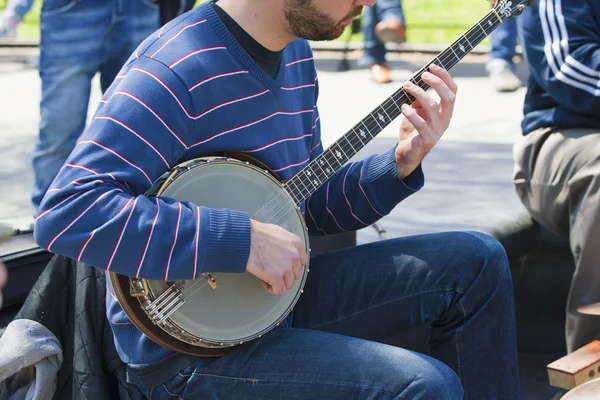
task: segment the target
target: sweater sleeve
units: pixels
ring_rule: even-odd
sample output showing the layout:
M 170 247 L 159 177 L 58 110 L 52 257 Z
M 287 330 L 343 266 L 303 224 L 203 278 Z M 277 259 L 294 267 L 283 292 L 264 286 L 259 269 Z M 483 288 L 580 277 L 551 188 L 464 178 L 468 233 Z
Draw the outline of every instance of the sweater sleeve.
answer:
M 339 170 L 307 200 L 306 205 L 307 224 L 310 234 L 317 235 L 331 234 L 361 229 L 375 222 L 392 211 L 397 204 L 420 189 L 424 183 L 424 176 L 420 165 L 408 176 L 402 180 L 397 176 L 395 164 L 395 146 L 384 153 L 370 156 L 360 161 L 348 163 Z M 313 141 L 314 145 L 311 152 L 311 159 L 315 158 L 323 152 L 320 136 L 320 120 L 317 107 L 315 107 L 315 123 L 313 133 Z
M 193 142 L 190 113 L 195 109 L 186 86 L 169 68 L 157 61 L 143 57 L 130 64 L 106 92 L 93 119 L 48 191 L 38 211 L 34 233 L 36 242 L 43 248 L 123 275 L 160 280 L 194 279 L 202 272 L 244 272 L 249 254 L 250 244 L 250 228 L 248 214 L 238 211 L 212 209 L 164 197 L 146 197 L 146 193 L 154 181 L 177 162 Z
M 524 10 L 523 15 L 519 17 L 524 52 L 530 66 L 530 73 L 537 83 L 559 104 L 566 109 L 582 114 L 596 115 L 600 109 L 600 26 L 597 21 L 600 16 L 600 6 L 596 0 L 540 0 Z

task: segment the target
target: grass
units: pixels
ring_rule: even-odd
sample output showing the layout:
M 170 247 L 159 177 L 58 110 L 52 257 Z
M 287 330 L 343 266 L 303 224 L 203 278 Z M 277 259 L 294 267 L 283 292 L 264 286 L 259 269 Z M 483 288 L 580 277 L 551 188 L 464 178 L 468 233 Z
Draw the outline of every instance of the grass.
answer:
M 408 42 L 413 43 L 446 44 L 451 42 L 463 33 L 483 16 L 490 8 L 490 4 L 483 0 L 401 0 L 406 18 Z M 39 38 L 39 12 L 41 0 L 35 0 L 34 7 L 26 16 L 23 23 L 18 27 L 18 36 L 25 38 Z M 355 34 L 350 40 L 357 41 L 362 41 L 362 34 Z M 0 9 L 4 8 L 7 0 L 0 0 Z

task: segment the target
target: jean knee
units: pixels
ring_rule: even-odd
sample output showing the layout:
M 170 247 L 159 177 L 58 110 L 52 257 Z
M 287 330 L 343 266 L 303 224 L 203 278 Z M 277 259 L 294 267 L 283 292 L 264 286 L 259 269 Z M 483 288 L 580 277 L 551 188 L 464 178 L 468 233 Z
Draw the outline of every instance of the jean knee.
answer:
M 464 392 L 463 387 L 459 378 L 455 372 L 449 367 L 439 361 L 439 365 L 435 370 L 426 371 L 426 374 L 419 376 L 416 384 L 421 388 L 417 391 L 422 394 L 419 398 L 430 399 L 458 400 L 463 398 Z
M 466 232 L 465 234 L 470 237 L 470 245 L 476 255 L 482 264 L 486 267 L 492 269 L 494 273 L 498 274 L 498 278 L 510 278 L 510 272 L 507 254 L 505 249 L 499 241 L 491 236 L 480 232 Z

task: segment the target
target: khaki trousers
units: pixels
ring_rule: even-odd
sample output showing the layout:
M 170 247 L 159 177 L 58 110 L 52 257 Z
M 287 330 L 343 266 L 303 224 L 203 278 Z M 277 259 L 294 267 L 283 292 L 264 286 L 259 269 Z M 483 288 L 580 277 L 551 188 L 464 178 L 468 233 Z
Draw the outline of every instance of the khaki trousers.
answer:
M 600 301 L 600 131 L 588 129 L 540 129 L 525 136 L 514 145 L 513 151 L 515 166 L 513 181 L 515 189 L 534 220 L 550 229 L 569 238 L 570 247 L 575 260 L 575 270 L 567 302 L 566 342 L 569 353 L 600 337 L 600 316 L 585 315 L 577 312 L 579 307 Z

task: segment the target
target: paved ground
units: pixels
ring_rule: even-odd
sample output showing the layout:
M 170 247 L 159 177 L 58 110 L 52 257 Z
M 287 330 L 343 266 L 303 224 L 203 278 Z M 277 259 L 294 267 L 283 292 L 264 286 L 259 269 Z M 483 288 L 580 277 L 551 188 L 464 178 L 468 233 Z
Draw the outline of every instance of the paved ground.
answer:
M 454 120 L 446 135 L 425 161 L 426 185 L 422 191 L 399 206 L 381 222 L 393 236 L 453 229 L 473 229 L 487 231 L 511 218 L 523 208 L 514 194 L 510 181 L 512 166 L 510 147 L 520 134 L 519 127 L 524 89 L 508 94 L 496 94 L 484 73 L 484 56 L 470 56 L 451 71 L 459 84 L 459 91 Z M 5 51 L 0 59 L 0 87 L 3 94 L 0 99 L 0 182 L 2 189 L 0 199 L 0 220 L 18 227 L 25 227 L 30 220 L 29 191 L 32 180 L 30 159 L 37 132 L 40 82 L 36 69 L 26 62 L 26 53 L 12 59 Z M 433 56 L 407 53 L 393 55 L 391 63 L 395 83 L 380 86 L 371 81 L 366 70 L 357 67 L 355 59 L 351 61 L 351 71 L 338 72 L 340 52 L 317 53 L 321 89 L 320 108 L 322 119 L 324 145 L 329 145 L 343 134 L 361 118 L 398 88 L 398 84 L 407 79 Z M 365 154 L 389 148 L 395 141 L 399 124 L 398 119 L 360 153 Z M 367 228 L 357 234 L 360 243 L 377 239 L 375 229 Z M 97 81 L 90 105 L 91 112 L 100 97 Z

